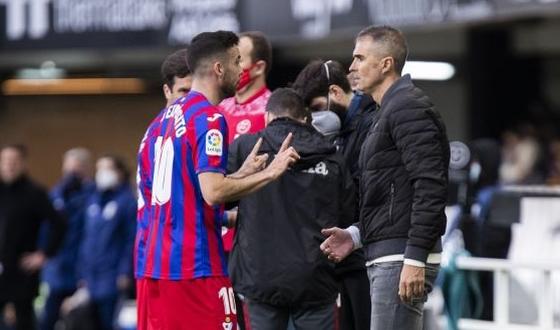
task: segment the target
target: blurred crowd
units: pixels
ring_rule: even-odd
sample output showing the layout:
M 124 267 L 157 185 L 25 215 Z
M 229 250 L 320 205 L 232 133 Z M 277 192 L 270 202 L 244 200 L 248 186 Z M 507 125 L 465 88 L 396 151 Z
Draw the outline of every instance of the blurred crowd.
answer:
M 94 162 L 90 151 L 83 148 L 73 148 L 63 155 L 61 179 L 49 193 L 31 178 L 27 171 L 27 149 L 21 145 L 5 145 L 0 152 L 0 282 L 1 329 L 33 329 L 37 326 L 41 329 L 53 329 L 59 320 L 65 324 L 65 329 L 112 329 L 115 311 L 120 302 L 134 294 L 132 253 L 136 224 L 136 201 L 130 182 L 130 172 L 127 164 L 117 155 L 102 155 Z M 42 303 L 34 299 L 40 293 Z

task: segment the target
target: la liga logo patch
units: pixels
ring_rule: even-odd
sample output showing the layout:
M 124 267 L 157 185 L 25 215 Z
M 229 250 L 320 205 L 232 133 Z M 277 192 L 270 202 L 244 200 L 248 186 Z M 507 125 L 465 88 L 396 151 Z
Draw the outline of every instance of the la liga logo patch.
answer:
M 210 156 L 222 156 L 223 150 L 223 136 L 221 132 L 219 130 L 215 129 L 210 129 L 206 134 L 206 154 Z

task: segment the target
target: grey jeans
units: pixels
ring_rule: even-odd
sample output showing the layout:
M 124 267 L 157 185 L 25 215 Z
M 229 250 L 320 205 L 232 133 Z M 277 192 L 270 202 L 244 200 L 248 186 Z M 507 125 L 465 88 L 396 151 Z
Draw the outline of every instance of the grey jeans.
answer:
M 423 297 L 417 298 L 410 303 L 405 303 L 401 301 L 398 295 L 400 276 L 403 262 L 384 262 L 369 266 L 367 270 L 370 283 L 370 290 L 372 310 L 371 315 L 371 330 L 422 330 L 423 326 L 423 307 L 428 295 L 431 291 L 439 269 L 439 265 L 427 264 L 425 270 L 425 288 Z

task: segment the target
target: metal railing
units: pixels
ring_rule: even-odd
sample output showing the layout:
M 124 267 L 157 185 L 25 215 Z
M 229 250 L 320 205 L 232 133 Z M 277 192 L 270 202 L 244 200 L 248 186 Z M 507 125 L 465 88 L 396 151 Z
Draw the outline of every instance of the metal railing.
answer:
M 560 328 L 554 326 L 553 294 L 552 285 L 552 271 L 560 271 L 560 264 L 556 263 L 534 261 L 521 263 L 502 259 L 478 258 L 462 256 L 457 258 L 456 264 L 459 269 L 481 271 L 488 271 L 494 273 L 494 321 L 486 321 L 470 319 L 461 319 L 458 324 L 459 330 L 560 330 Z M 529 269 L 542 275 L 542 280 L 536 289 L 536 293 L 538 312 L 538 320 L 537 325 L 523 325 L 510 323 L 509 312 L 509 301 L 510 303 L 509 291 L 510 273 L 520 269 Z

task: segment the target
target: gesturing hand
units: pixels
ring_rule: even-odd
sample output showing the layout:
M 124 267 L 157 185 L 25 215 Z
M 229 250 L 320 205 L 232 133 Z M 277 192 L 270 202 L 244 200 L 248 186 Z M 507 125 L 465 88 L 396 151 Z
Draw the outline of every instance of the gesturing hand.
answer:
M 328 238 L 320 245 L 320 248 L 325 255 L 328 256 L 329 260 L 336 262 L 340 262 L 350 254 L 353 250 L 354 244 L 350 233 L 345 230 L 341 229 L 337 227 L 325 229 L 321 231 L 323 235 Z
M 237 176 L 244 177 L 253 174 L 262 170 L 266 167 L 266 162 L 268 159 L 268 154 L 259 155 L 257 154 L 262 144 L 263 140 L 264 139 L 260 138 L 258 140 L 240 168 L 237 172 Z
M 274 159 L 265 170 L 269 170 L 274 180 L 275 179 L 281 176 L 289 167 L 291 165 L 301 158 L 293 147 L 289 146 L 291 144 L 293 137 L 292 133 L 289 133 L 283 142 L 277 154 Z

